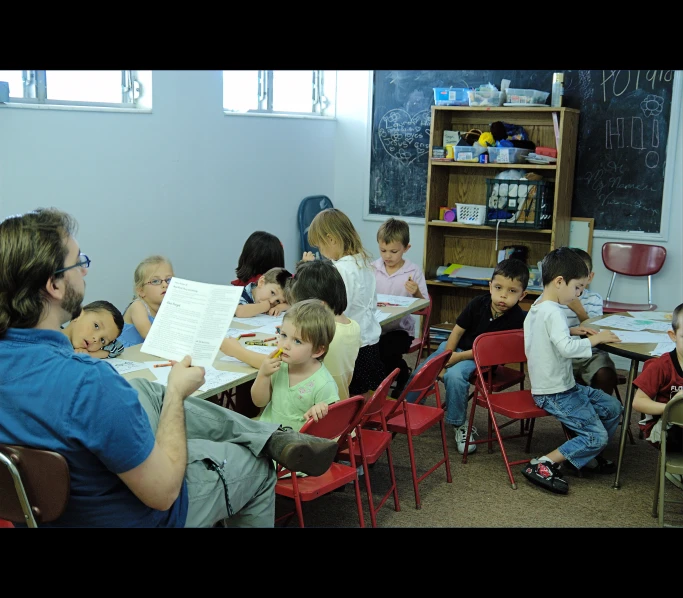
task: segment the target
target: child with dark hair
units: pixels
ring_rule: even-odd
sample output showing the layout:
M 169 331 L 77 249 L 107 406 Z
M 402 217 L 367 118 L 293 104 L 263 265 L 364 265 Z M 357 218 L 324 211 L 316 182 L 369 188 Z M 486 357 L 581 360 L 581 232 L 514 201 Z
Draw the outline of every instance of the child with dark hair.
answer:
M 277 315 L 289 307 L 284 298 L 284 289 L 287 281 L 293 275 L 284 268 L 276 267 L 270 269 L 255 282 L 250 283 L 245 286 L 235 313 L 235 317 L 251 317 L 261 314 Z
M 237 278 L 230 283 L 234 286 L 245 286 L 251 283 L 257 282 L 262 275 L 269 270 L 276 267 L 284 268 L 285 264 L 284 249 L 280 240 L 273 234 L 263 231 L 256 231 L 247 238 L 238 261 L 238 265 L 235 271 Z
M 470 378 L 477 367 L 473 358 L 472 347 L 476 338 L 481 334 L 488 332 L 517 329 L 522 328 L 527 313 L 517 304 L 525 297 L 529 278 L 529 267 L 519 259 L 510 258 L 501 261 L 495 268 L 489 286 L 490 292 L 473 298 L 458 317 L 454 328 L 447 341 L 441 343 L 437 350 L 430 358 L 447 350 L 454 351 L 441 374 L 446 392 L 445 408 L 446 412 L 445 421 L 453 426 L 458 453 L 464 454 L 467 438 L 467 406 L 469 398 Z M 412 391 L 405 399 L 410 402 L 415 401 L 419 395 Z M 476 439 L 477 431 L 473 425 L 470 437 L 470 443 Z M 477 444 L 469 444 L 468 455 L 477 450 Z M 414 371 L 413 377 L 421 367 L 424 363 Z
M 666 403 L 683 390 L 683 304 L 679 304 L 674 310 L 672 316 L 672 329 L 666 333 L 675 344 L 674 350 L 649 361 L 647 366 L 633 382 L 636 390 L 633 402 L 633 409 L 647 416 L 639 422 L 645 438 L 658 448 L 661 436 L 661 416 L 664 410 Z M 683 451 L 683 430 L 677 426 L 670 431 L 667 436 L 667 448 L 677 452 Z M 666 477 L 679 488 L 683 490 L 683 480 L 680 474 L 675 474 L 667 472 Z
M 621 342 L 613 331 L 605 330 L 583 338 L 571 334 L 561 306 L 567 305 L 580 296 L 589 277 L 589 269 L 581 256 L 567 246 L 550 251 L 543 259 L 541 269 L 544 288 L 541 300 L 532 305 L 524 322 L 524 343 L 532 394 L 535 404 L 557 418 L 574 436 L 549 453 L 531 461 L 522 468 L 522 474 L 533 483 L 554 493 L 567 494 L 569 484 L 561 477 L 560 464 L 566 461 L 577 471 L 586 466 L 601 473 L 613 472 L 613 464 L 600 456 L 618 426 L 623 407 L 616 398 L 599 389 L 577 384 L 572 371 L 572 358 L 590 358 L 592 347 L 601 343 Z
M 80 314 L 63 327 L 62 331 L 69 339 L 77 353 L 86 353 L 93 357 L 102 359 L 116 357 L 123 352 L 124 346 L 117 339 L 124 327 L 124 320 L 122 314 L 114 305 L 107 301 L 102 300 L 92 302 L 84 306 Z
M 558 305 L 567 318 L 567 324 L 572 335 L 579 336 L 589 336 L 596 333 L 594 328 L 581 326 L 582 322 L 590 318 L 598 317 L 603 315 L 603 299 L 600 294 L 588 289 L 594 275 L 592 259 L 589 253 L 579 248 L 570 248 L 582 258 L 588 268 L 589 274 L 584 289 L 579 297 L 573 300 L 568 305 Z M 617 377 L 616 366 L 607 352 L 595 346 L 590 357 L 572 358 L 573 373 L 578 382 L 603 390 L 606 394 L 613 394 L 617 385 Z M 542 294 L 535 303 L 540 302 L 543 298 Z

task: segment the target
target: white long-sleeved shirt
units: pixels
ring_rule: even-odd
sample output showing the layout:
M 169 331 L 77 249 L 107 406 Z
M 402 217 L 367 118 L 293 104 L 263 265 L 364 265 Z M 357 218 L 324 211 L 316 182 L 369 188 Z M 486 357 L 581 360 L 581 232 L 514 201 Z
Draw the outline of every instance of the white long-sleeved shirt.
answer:
M 565 314 L 558 303 L 547 300 L 540 303 L 532 305 L 524 321 L 524 339 L 532 394 L 536 395 L 561 393 L 576 385 L 572 369 L 572 358 L 583 357 L 591 357 L 592 347 L 590 340 L 570 335 Z
M 344 256 L 333 262 L 344 281 L 347 295 L 347 308 L 344 313 L 349 318 L 359 323 L 361 335 L 361 347 L 372 345 L 378 342 L 381 334 L 381 327 L 374 315 L 377 308 L 376 280 L 372 266 L 363 262 L 362 254 Z

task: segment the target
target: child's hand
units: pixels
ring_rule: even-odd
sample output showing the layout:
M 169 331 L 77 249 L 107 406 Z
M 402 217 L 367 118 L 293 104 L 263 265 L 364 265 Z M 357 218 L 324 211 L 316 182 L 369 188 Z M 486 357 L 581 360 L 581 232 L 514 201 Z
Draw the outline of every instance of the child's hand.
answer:
M 579 326 L 570 328 L 570 334 L 574 336 L 591 336 L 597 334 L 598 332 L 595 328 L 585 327 Z
M 304 252 L 302 258 L 303 261 L 313 261 L 315 260 L 315 256 L 312 252 L 308 251 L 310 252 Z
M 451 356 L 447 362 L 445 363 L 444 368 L 442 371 L 445 375 L 445 369 L 452 367 L 460 361 L 460 355 L 457 351 L 453 351 Z
M 236 351 L 241 345 L 238 339 L 234 338 L 225 338 L 221 343 L 220 350 L 226 355 L 234 357 Z
M 622 341 L 612 330 L 604 329 L 592 337 L 593 344 L 608 343 L 618 343 Z
M 406 291 L 410 293 L 411 296 L 413 296 L 417 293 L 419 288 L 417 284 L 411 279 L 413 278 L 409 278 L 409 280 L 405 283 L 405 287 Z
M 78 348 L 74 349 L 74 352 L 79 353 L 88 354 L 89 352 L 87 349 L 83 348 Z
M 280 368 L 281 362 L 281 357 L 275 358 L 268 358 L 264 360 L 259 369 L 259 373 L 269 378 Z
M 278 304 L 272 307 L 271 308 L 268 312 L 268 314 L 272 316 L 276 316 L 287 310 L 288 304 L 284 303 L 286 304 Z
M 315 404 L 303 415 L 306 420 L 313 418 L 316 423 L 318 421 L 327 415 L 328 411 L 328 403 L 321 403 L 319 404 Z

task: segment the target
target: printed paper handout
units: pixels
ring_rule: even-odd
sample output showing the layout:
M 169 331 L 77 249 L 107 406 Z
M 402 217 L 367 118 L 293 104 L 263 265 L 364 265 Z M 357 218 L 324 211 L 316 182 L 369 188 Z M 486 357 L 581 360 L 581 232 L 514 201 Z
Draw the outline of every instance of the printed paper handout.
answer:
M 241 287 L 203 283 L 174 277 L 169 285 L 164 299 L 140 351 L 145 353 L 171 360 L 181 360 L 186 354 L 191 356 L 193 365 L 208 367 L 212 365 L 227 331 L 230 327 L 241 293 Z
M 377 293 L 377 301 L 378 305 L 383 304 L 391 306 L 396 306 L 407 307 L 411 305 L 416 301 L 415 297 L 401 296 L 392 295 L 386 294 L 381 294 Z

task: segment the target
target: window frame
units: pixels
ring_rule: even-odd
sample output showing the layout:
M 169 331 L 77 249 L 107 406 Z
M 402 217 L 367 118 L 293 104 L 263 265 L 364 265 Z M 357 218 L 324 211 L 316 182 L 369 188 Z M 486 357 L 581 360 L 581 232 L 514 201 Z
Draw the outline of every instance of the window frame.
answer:
M 244 111 L 231 110 L 225 107 L 225 100 L 223 96 L 223 111 L 226 116 L 267 116 L 324 119 L 336 119 L 336 107 L 337 75 L 336 71 L 312 70 L 311 93 L 311 112 L 279 111 L 273 109 L 273 101 L 276 91 L 274 87 L 274 73 L 278 71 L 268 70 L 258 70 L 258 77 L 256 93 L 256 102 L 257 108 L 251 108 Z M 334 76 L 334 81 L 328 88 L 333 88 L 332 99 L 325 92 L 325 84 L 326 74 Z M 222 71 L 223 78 L 230 71 Z
M 149 104 L 144 106 L 141 101 L 144 95 L 144 87 L 141 81 L 137 70 L 121 70 L 121 102 L 98 102 L 74 100 L 63 100 L 51 99 L 47 97 L 47 81 L 46 70 L 22 70 L 23 96 L 10 95 L 9 101 L 3 105 L 10 107 L 41 108 L 49 108 L 66 109 L 70 108 L 115 110 L 137 112 L 150 108 Z

